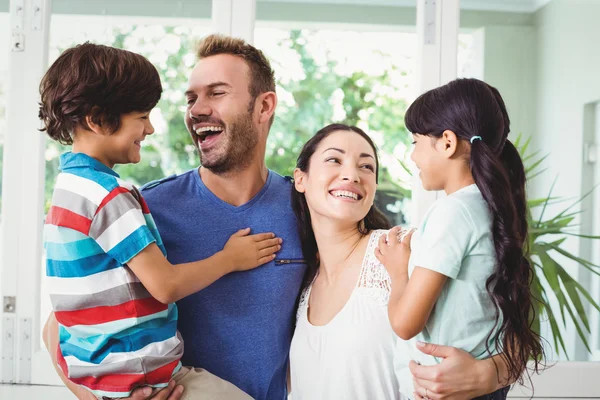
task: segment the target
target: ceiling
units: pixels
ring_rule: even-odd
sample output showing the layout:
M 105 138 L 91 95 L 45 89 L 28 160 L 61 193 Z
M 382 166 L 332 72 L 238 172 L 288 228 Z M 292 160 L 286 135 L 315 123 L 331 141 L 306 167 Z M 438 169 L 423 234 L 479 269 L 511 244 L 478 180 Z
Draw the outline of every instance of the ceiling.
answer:
M 552 0 L 461 0 L 461 9 L 499 11 L 524 12 L 534 12 Z M 301 3 L 314 4 L 333 4 L 356 5 L 389 6 L 414 6 L 417 0 L 256 0 L 260 2 Z

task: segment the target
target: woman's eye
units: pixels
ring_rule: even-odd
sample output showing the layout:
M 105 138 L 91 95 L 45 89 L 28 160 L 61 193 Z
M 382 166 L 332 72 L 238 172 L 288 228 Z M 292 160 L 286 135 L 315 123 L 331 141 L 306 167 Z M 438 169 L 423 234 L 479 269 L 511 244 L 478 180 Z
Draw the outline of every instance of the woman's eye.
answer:
M 325 162 L 339 163 L 339 159 L 335 158 L 329 158 L 325 160 L 327 161 Z
M 414 141 L 413 140 L 412 145 L 416 145 L 416 143 L 418 142 Z
M 373 172 L 375 171 L 375 167 L 374 166 L 369 164 L 366 164 L 362 166 L 364 168 L 369 170 Z

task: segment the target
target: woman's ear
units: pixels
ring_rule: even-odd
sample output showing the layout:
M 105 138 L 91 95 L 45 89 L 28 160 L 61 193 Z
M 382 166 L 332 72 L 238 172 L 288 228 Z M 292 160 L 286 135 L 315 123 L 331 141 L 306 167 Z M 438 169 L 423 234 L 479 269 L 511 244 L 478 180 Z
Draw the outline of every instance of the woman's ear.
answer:
M 438 141 L 438 145 L 441 147 L 440 149 L 446 158 L 451 158 L 455 155 L 459 145 L 459 140 L 457 136 L 453 131 L 449 130 L 445 130 L 442 134 Z
M 305 189 L 303 183 L 306 173 L 301 170 L 297 167 L 294 171 L 294 185 L 296 190 L 300 193 L 304 193 Z

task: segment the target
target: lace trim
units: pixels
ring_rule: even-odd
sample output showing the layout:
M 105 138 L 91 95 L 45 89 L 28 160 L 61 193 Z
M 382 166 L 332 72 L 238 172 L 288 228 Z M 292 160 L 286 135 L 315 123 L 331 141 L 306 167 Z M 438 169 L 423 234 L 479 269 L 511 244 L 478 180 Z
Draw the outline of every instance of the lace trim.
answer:
M 391 280 L 384 266 L 376 259 L 374 252 L 382 235 L 385 235 L 389 232 L 385 230 L 378 230 L 371 233 L 367 247 L 360 276 L 358 281 L 357 288 L 374 299 L 380 305 L 385 306 L 388 304 L 391 291 Z
M 366 250 L 356 288 L 376 301 L 380 306 L 387 306 L 391 290 L 391 280 L 385 268 L 376 258 L 374 252 L 379 240 L 382 235 L 387 234 L 388 230 L 378 230 L 372 232 Z M 299 300 L 299 304 L 296 316 L 298 320 L 307 307 L 309 297 L 312 286 L 312 282 L 302 293 Z

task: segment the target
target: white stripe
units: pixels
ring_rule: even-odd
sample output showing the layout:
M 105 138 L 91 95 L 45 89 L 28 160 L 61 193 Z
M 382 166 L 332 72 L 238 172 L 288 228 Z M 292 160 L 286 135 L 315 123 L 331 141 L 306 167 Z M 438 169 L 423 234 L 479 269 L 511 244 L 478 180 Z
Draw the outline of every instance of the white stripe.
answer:
M 117 183 L 122 187 L 123 187 L 129 190 L 129 191 L 133 190 L 134 186 L 131 182 L 126 181 L 119 178 L 116 178 Z
M 98 364 L 91 363 L 80 360 L 73 356 L 68 356 L 64 357 L 68 366 L 83 366 L 92 367 L 100 365 L 123 362 L 133 359 L 140 358 L 147 356 L 154 356 L 167 354 L 177 347 L 180 343 L 179 339 L 176 335 L 164 341 L 151 343 L 139 350 L 131 352 L 110 353 Z
M 126 268 L 119 267 L 84 277 L 65 278 L 53 277 L 46 277 L 49 294 L 74 295 L 88 295 L 100 292 L 129 283 L 139 282 L 138 278 Z
M 141 210 L 135 208 L 128 211 L 111 224 L 96 240 L 103 249 L 107 253 L 114 247 L 120 243 L 141 226 L 145 226 L 146 222 Z
M 87 199 L 94 204 L 98 206 L 100 205 L 102 201 L 109 193 L 103 186 L 89 179 L 68 173 L 60 173 L 57 178 L 56 184 L 56 188 L 60 188 L 79 195 Z

